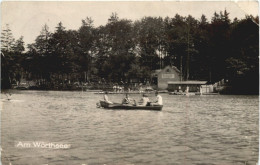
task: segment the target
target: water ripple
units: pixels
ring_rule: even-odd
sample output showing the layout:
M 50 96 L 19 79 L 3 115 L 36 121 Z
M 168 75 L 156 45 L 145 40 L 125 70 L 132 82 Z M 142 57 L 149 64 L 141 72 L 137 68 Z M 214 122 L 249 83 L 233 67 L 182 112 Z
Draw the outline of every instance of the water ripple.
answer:
M 147 111 L 117 111 L 101 109 L 96 109 L 96 102 L 103 96 L 85 92 L 31 91 L 17 91 L 11 96 L 15 101 L 11 102 L 5 101 L 0 101 L 4 109 L 1 112 L 1 131 L 2 147 L 6 156 L 2 158 L 3 164 L 8 164 L 9 159 L 14 164 L 112 164 L 152 164 L 156 165 L 165 164 L 194 164 L 198 165 L 221 164 L 256 164 L 259 150 L 258 146 L 259 140 L 258 136 L 259 132 L 258 125 L 258 96 L 194 96 L 190 97 L 182 96 L 174 96 L 162 94 L 164 101 L 163 111 L 159 112 Z M 62 142 L 71 144 L 71 148 L 64 150 L 42 149 L 24 149 L 14 147 L 14 143 L 18 141 L 33 141 Z M 111 100 L 119 103 L 124 95 L 110 95 Z M 136 94 L 130 96 L 137 100 L 142 96 Z M 154 97 L 152 94 L 148 97 Z

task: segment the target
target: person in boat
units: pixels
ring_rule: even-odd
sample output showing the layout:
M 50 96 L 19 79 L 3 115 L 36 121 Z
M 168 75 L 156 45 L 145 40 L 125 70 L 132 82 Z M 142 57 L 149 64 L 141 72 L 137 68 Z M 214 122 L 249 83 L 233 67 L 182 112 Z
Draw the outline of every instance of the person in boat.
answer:
M 136 105 L 135 100 L 134 101 L 131 97 L 130 99 L 128 94 L 126 94 L 126 97 L 122 100 L 122 104 L 132 105 Z
M 144 93 L 142 99 L 137 103 L 139 103 L 138 106 L 145 106 L 150 105 L 150 101 L 147 95 L 145 94 Z
M 161 96 L 159 95 L 158 91 L 155 92 L 156 100 L 153 104 L 152 102 L 151 105 L 156 106 L 162 106 L 163 105 L 163 101 Z
M 104 95 L 104 100 L 106 103 L 113 104 L 113 102 L 109 101 L 108 95 L 107 97 L 108 92 L 106 91 Z

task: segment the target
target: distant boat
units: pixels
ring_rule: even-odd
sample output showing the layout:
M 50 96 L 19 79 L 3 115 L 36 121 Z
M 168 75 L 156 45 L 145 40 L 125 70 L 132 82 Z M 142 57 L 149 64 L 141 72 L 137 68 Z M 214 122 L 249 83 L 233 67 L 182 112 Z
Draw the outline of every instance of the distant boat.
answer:
M 200 93 L 190 92 L 192 93 L 180 92 L 169 92 L 169 95 L 184 95 L 188 96 L 195 95 L 200 95 Z
M 219 93 L 206 93 L 194 92 L 190 93 L 180 92 L 169 92 L 169 95 L 184 95 L 188 96 L 199 95 L 219 95 Z
M 104 101 L 100 101 L 99 104 L 100 107 L 103 108 L 108 109 L 123 110 L 148 110 L 157 111 L 161 111 L 163 107 L 162 105 L 160 106 L 142 106 L 128 105 L 116 103 L 112 104 L 110 104 Z
M 29 85 L 28 83 L 24 82 L 20 83 L 18 86 L 14 87 L 14 89 L 23 90 L 28 90 L 30 86 Z
M 28 90 L 29 88 L 30 87 L 19 86 L 14 89 L 21 90 Z

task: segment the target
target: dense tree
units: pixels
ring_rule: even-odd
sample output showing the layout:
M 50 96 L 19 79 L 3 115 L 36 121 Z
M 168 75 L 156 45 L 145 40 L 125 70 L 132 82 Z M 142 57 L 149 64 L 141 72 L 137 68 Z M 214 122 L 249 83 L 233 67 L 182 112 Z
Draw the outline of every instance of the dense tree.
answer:
M 15 43 L 13 48 L 14 52 L 19 53 L 21 53 L 25 50 L 24 45 L 23 36 L 21 36 Z
M 13 37 L 12 33 L 8 24 L 7 24 L 4 30 L 2 31 L 1 36 L 1 49 L 2 53 L 4 51 L 9 51 L 7 52 L 13 51 L 14 44 L 15 40 Z
M 36 79 L 40 84 L 45 83 L 46 83 L 46 81 L 50 80 L 50 75 L 49 64 L 53 62 L 48 58 L 51 52 L 51 47 L 50 40 L 52 36 L 52 33 L 49 32 L 49 27 L 45 24 L 42 29 L 39 36 L 35 39 L 35 43 L 31 44 L 28 45 L 28 49 L 29 49 L 27 54 L 29 58 L 27 58 L 27 62 L 26 63 L 28 64 L 27 69 L 30 73 L 31 71 L 31 75 L 30 79 Z
M 190 15 L 186 17 L 181 16 L 177 14 L 172 18 L 168 17 L 164 18 L 158 17 L 145 17 L 140 20 L 133 22 L 127 19 L 120 19 L 116 13 L 112 13 L 106 25 L 97 27 L 93 27 L 93 20 L 88 17 L 82 21 L 82 23 L 78 30 L 67 30 L 60 21 L 52 34 L 45 23 L 42 29 L 39 36 L 37 36 L 34 43 L 28 45 L 28 49 L 25 53 L 24 48 L 23 36 L 15 41 L 8 25 L 3 31 L 1 37 L 1 46 L 2 82 L 3 86 L 8 87 L 14 82 L 19 82 L 22 77 L 27 79 L 34 80 L 40 84 L 48 84 L 53 88 L 55 84 L 62 85 L 70 84 L 74 82 L 91 82 L 95 81 L 110 82 L 144 82 L 151 81 L 151 73 L 168 65 L 176 66 L 182 73 L 183 80 L 205 80 L 211 82 L 216 82 L 225 78 L 235 90 L 243 85 L 243 91 L 258 89 L 259 64 L 258 60 L 259 48 L 258 34 L 259 30 L 259 22 L 258 17 L 247 16 L 243 19 L 234 18 L 232 22 L 229 17 L 229 13 L 225 10 L 224 12 L 215 12 L 210 21 L 203 15 L 197 20 Z
M 221 11 L 220 14 L 215 13 L 213 18 L 209 27 L 209 37 L 210 39 L 209 44 L 211 52 L 210 51 L 211 57 L 211 61 L 212 61 L 210 70 L 211 74 L 211 79 L 213 82 L 221 79 L 225 77 L 226 70 L 225 69 L 225 59 L 231 54 L 230 50 L 230 21 L 228 17 L 228 14 L 225 10 L 224 15 Z
M 198 51 L 197 55 L 192 63 L 192 67 L 191 74 L 194 78 L 194 79 L 205 80 L 211 81 L 211 67 L 214 62 L 211 57 L 211 51 L 209 45 L 209 32 L 208 30 L 210 25 L 205 16 L 206 15 L 202 15 L 200 19 L 198 24 L 198 28 L 194 38 L 195 39 L 194 42 L 196 50 L 198 50 Z
M 170 64 L 175 66 L 180 69 L 182 76 L 183 74 L 183 73 L 182 69 L 184 64 L 184 60 L 183 57 L 186 56 L 187 53 L 186 52 L 188 43 L 187 40 L 188 33 L 187 28 L 185 21 L 185 17 L 179 16 L 181 15 L 176 14 L 174 18 L 166 18 L 164 22 L 165 22 L 166 39 L 165 39 L 167 55 L 165 59 L 165 64 Z
M 163 19 L 160 17 L 156 18 L 150 17 L 145 17 L 140 21 L 135 22 L 137 37 L 136 42 L 137 40 L 137 46 L 139 47 L 140 51 L 140 61 L 142 65 L 147 67 L 151 70 L 154 70 L 159 68 L 162 67 L 161 59 L 163 55 L 164 51 L 164 28 Z
M 109 18 L 107 26 L 99 28 L 98 45 L 102 45 L 99 49 L 97 54 L 99 66 L 99 74 L 104 78 L 108 79 L 110 81 L 115 81 L 119 82 L 128 80 L 129 78 L 127 73 L 131 67 L 131 64 L 135 61 L 135 56 L 134 52 L 135 48 L 133 28 L 130 20 L 122 19 L 120 20 L 117 16 L 117 14 L 114 14 Z
M 259 31 L 259 27 L 256 23 L 254 19 L 247 17 L 246 19 L 242 20 L 237 23 L 233 25 L 231 32 L 231 43 L 230 45 L 231 49 L 231 53 L 229 57 L 225 59 L 226 64 L 227 74 L 226 76 L 234 87 L 234 90 L 241 91 L 245 93 L 255 93 L 257 88 L 258 90 L 259 80 L 259 35 L 258 37 Z
M 79 65 L 81 66 L 80 71 L 86 75 L 85 81 L 88 80 L 90 80 L 90 76 L 93 71 L 94 66 L 92 65 L 93 59 L 94 61 L 93 57 L 95 53 L 96 50 L 94 48 L 95 34 L 95 30 L 93 26 L 93 20 L 90 18 L 88 17 L 84 20 L 82 20 L 82 24 L 78 31 L 79 49 L 78 48 L 79 57 L 79 61 L 80 61 Z
M 16 82 L 20 82 L 22 71 L 23 71 L 22 62 L 24 59 L 23 53 L 24 49 L 24 46 L 23 37 L 20 37 L 16 42 L 13 36 L 11 30 L 10 30 L 8 25 L 6 25 L 6 29 L 4 29 L 1 35 L 1 76 L 2 88 L 10 88 L 10 85 Z

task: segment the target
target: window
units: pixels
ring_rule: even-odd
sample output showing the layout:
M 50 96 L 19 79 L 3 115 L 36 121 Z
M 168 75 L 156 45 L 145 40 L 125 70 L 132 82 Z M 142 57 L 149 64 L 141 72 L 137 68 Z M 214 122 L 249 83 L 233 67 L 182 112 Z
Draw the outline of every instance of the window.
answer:
M 175 75 L 173 74 L 162 74 L 162 78 L 175 78 Z

